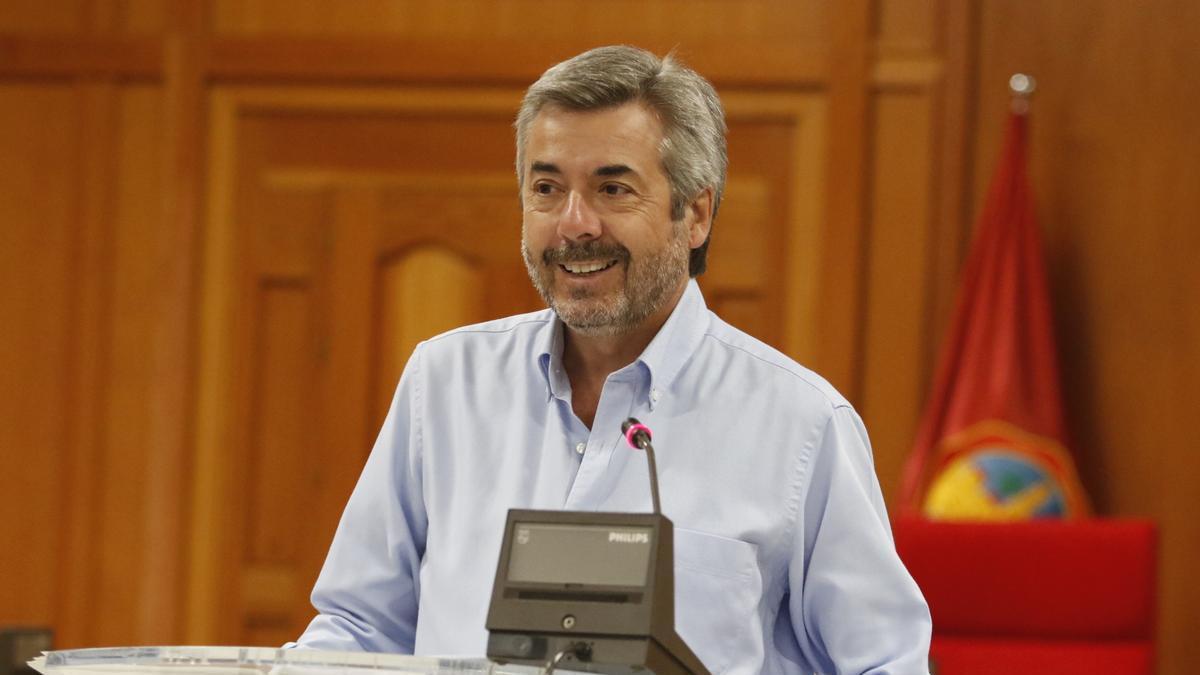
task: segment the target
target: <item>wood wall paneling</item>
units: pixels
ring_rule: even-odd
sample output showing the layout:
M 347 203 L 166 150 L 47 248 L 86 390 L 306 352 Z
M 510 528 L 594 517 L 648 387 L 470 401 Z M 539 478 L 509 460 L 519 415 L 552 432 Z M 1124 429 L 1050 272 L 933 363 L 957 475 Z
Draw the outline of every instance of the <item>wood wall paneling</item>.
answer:
M 419 0 L 307 5 L 264 0 L 259 2 L 217 2 L 211 5 L 211 23 L 215 37 L 211 66 L 225 78 L 313 79 L 318 78 L 459 82 L 495 81 L 525 85 L 552 63 L 599 44 L 634 43 L 663 52 L 673 50 L 718 82 L 820 86 L 828 66 L 827 28 L 832 5 L 821 1 L 758 0 L 743 2 L 664 0 L 649 2 L 630 0 L 602 3 L 531 0 L 465 0 L 448 4 Z
M 247 482 L 244 487 L 249 496 L 246 528 L 249 534 L 246 554 L 252 564 L 269 564 L 292 561 L 296 553 L 295 533 L 282 527 L 302 508 L 303 467 L 310 462 L 314 415 L 318 410 L 311 398 L 314 388 L 312 322 L 312 293 L 306 281 L 281 280 L 259 277 L 255 279 L 258 328 L 252 364 L 254 375 L 252 438 L 246 453 Z
M 771 184 L 766 177 L 752 174 L 729 180 L 711 235 L 707 272 L 699 278 L 708 306 L 722 318 L 758 336 L 779 332 L 782 325 L 777 315 L 772 315 L 760 284 L 762 270 L 778 264 L 779 245 L 772 246 L 773 238 L 772 223 L 780 207 L 772 198 L 779 193 L 780 186 Z M 738 227 L 737 236 L 728 236 L 727 229 Z
M 202 0 L 171 2 L 143 0 L 147 9 L 139 2 L 127 3 L 132 15 L 147 20 L 129 23 L 132 28 L 165 26 L 168 33 L 161 47 L 162 86 L 161 125 L 153 147 L 158 156 L 160 174 L 156 195 L 160 226 L 154 239 L 152 283 L 156 289 L 151 330 L 153 339 L 148 356 L 155 376 L 149 387 L 147 402 L 148 474 L 154 477 L 145 494 L 149 506 L 145 523 L 148 539 L 156 543 L 145 552 L 144 562 L 146 570 L 137 633 L 144 642 L 159 644 L 179 640 L 184 624 L 187 559 L 179 551 L 188 551 L 188 517 L 191 458 L 191 424 L 194 407 L 194 342 L 198 323 L 196 302 L 200 256 L 201 226 L 200 197 L 204 167 L 203 150 L 204 78 L 199 60 L 205 41 Z
M 79 77 L 96 78 L 135 77 L 141 79 L 155 79 L 162 75 L 162 40 L 150 37 L 72 36 L 54 35 L 25 36 L 0 33 L 0 76 L 43 78 L 47 77 L 68 78 Z
M 729 125 L 730 180 L 713 229 L 708 272 L 698 279 L 714 311 L 732 321 L 721 309 L 726 298 L 738 305 L 737 313 L 745 322 L 736 324 L 773 346 L 805 362 L 811 362 L 819 336 L 817 313 L 821 266 L 820 255 L 823 175 L 826 125 L 824 100 L 817 96 L 755 93 L 733 90 L 722 93 Z M 757 304 L 757 311 L 749 312 L 750 303 Z
M 853 403 L 858 401 L 862 372 L 857 363 L 862 336 L 863 271 L 866 233 L 866 183 L 868 146 L 869 77 L 871 66 L 872 4 L 866 0 L 838 2 L 830 21 L 830 52 L 838 56 L 831 60 L 828 83 L 829 125 L 827 135 L 828 152 L 825 172 L 828 188 L 825 197 L 825 218 L 821 259 L 821 298 L 819 308 L 822 325 L 814 366 Z
M 52 2 L 40 2 L 36 0 L 10 0 L 0 5 L 0 32 L 53 33 L 150 33 L 162 31 L 168 21 L 172 3 L 165 0 L 123 0 L 119 2 L 107 0 L 56 0 Z
M 191 498 L 189 517 L 190 551 L 188 563 L 184 641 L 195 644 L 218 644 L 216 637 L 222 615 L 229 616 L 226 597 L 219 593 L 219 582 L 225 570 L 236 569 L 228 558 L 232 546 L 225 540 L 227 523 L 232 519 L 228 503 L 221 499 L 230 488 L 224 453 L 231 440 L 230 411 L 226 402 L 230 392 L 232 348 L 228 333 L 234 295 L 234 273 L 239 266 L 233 241 L 235 230 L 232 214 L 233 150 L 235 126 L 234 101 L 218 92 L 209 96 L 209 122 L 203 258 L 197 361 L 197 386 L 193 444 Z
M 932 87 L 931 92 L 936 109 L 935 160 L 936 173 L 932 183 L 937 212 L 931 223 L 931 271 L 929 328 L 925 345 L 927 362 L 931 366 L 926 372 L 927 389 L 952 314 L 958 288 L 960 263 L 965 259 L 971 228 L 969 186 L 973 185 L 970 150 L 973 133 L 975 44 L 978 27 L 977 3 L 950 2 L 942 4 L 941 13 L 944 19 L 938 29 L 935 47 L 944 57 L 939 86 Z
M 904 459 L 908 456 L 926 394 L 927 350 L 929 264 L 932 204 L 933 107 L 928 93 L 880 93 L 873 97 L 873 117 L 870 230 L 867 266 L 863 355 L 863 370 L 871 375 L 862 384 L 860 410 L 871 434 L 876 469 L 887 496 L 895 493 Z
M 878 55 L 884 59 L 916 55 L 922 56 L 932 54 L 940 43 L 941 27 L 951 3 L 934 0 L 883 0 L 874 7 L 872 31 Z
M 109 330 L 103 452 L 97 492 L 96 535 L 100 541 L 95 603 L 119 617 L 95 627 L 92 639 L 101 644 L 120 644 L 130 636 L 140 634 L 140 601 L 144 596 L 143 583 L 157 572 L 145 564 L 155 547 L 172 543 L 150 539 L 146 525 L 152 510 L 170 506 L 147 499 L 156 481 L 168 478 L 150 473 L 154 455 L 168 450 L 156 444 L 150 429 L 153 384 L 157 376 L 147 355 L 155 350 L 155 309 L 165 288 L 157 285 L 157 242 L 170 235 L 162 226 L 160 195 L 161 156 L 157 151 L 162 136 L 162 91 L 152 86 L 123 87 L 116 119 L 117 132 L 100 132 L 118 140 L 111 165 L 114 197 L 112 219 L 110 297 L 107 304 Z
M 31 0 L 16 0 L 4 4 L 0 11 L 0 30 L 7 32 L 76 32 L 84 27 L 82 8 L 77 4 L 63 2 L 46 4 Z
M 114 129 L 118 106 L 117 91 L 111 83 L 99 82 L 80 86 L 81 138 L 86 139 L 80 157 L 81 175 L 79 212 L 75 239 L 66 257 L 73 269 L 72 346 L 66 362 L 72 377 L 67 409 L 72 411 L 72 423 L 66 427 L 70 438 L 66 466 L 56 487 L 65 511 L 61 527 L 63 556 L 57 573 L 60 581 L 54 622 L 57 640 L 70 644 L 86 644 L 92 641 L 91 627 L 96 595 L 96 574 L 99 540 L 97 536 L 95 499 L 101 487 L 96 479 L 102 459 L 109 337 L 108 309 L 111 301 L 111 245 L 113 225 L 113 192 L 110 184 L 116 135 Z
M 820 40 L 830 6 L 817 0 L 760 0 L 732 3 L 715 0 L 662 0 L 655 2 L 616 0 L 601 4 L 586 2 L 556 2 L 544 0 L 462 0 L 450 3 L 432 3 L 419 0 L 368 0 L 352 3 L 314 3 L 300 6 L 281 0 L 216 0 L 211 7 L 214 33 L 236 35 L 293 34 L 349 35 L 382 34 L 410 37 L 470 37 L 490 40 L 545 38 L 570 32 L 595 43 L 663 41 L 665 37 L 685 41 L 693 39 Z
M 5 184 L 17 190 L 9 202 L 17 207 L 3 229 L 19 237 L 37 232 L 34 239 L 15 238 L 2 248 L 17 257 L 9 267 L 22 277 L 4 286 L 18 292 L 12 308 L 26 306 L 31 314 L 10 326 L 36 342 L 8 351 L 28 365 L 14 367 L 17 400 L 3 408 L 21 416 L 11 428 L 35 432 L 12 447 L 38 448 L 33 473 L 12 472 L 28 481 L 12 491 L 18 502 L 46 503 L 52 511 L 10 521 L 39 528 L 36 536 L 15 535 L 36 549 L 44 539 L 49 548 L 26 559 L 36 564 L 11 578 L 23 580 L 14 590 L 23 600 L 3 603 L 12 614 L 5 621 L 46 623 L 57 627 L 60 644 L 126 643 L 138 630 L 144 581 L 156 574 L 141 563 L 153 548 L 144 544 L 147 480 L 146 392 L 155 378 L 144 357 L 155 341 L 146 321 L 159 292 L 149 280 L 158 263 L 151 251 L 161 229 L 157 145 L 161 138 L 161 93 L 152 86 L 88 82 L 4 86 L 15 97 L 6 108 L 14 116 L 33 112 L 38 119 L 11 120 L 20 137 L 4 144 L 13 153 L 31 152 L 31 156 L 5 158 L 21 171 L 7 172 Z M 120 615 L 100 624 L 89 615 L 101 606 Z M 60 346 L 63 350 L 46 362 L 28 357 Z M 36 391 L 56 388 L 58 401 L 39 400 Z M 21 400 L 37 403 L 37 410 L 23 410 Z M 53 284 L 46 275 L 63 275 Z
M 77 91 L 69 85 L 7 82 L 0 84 L 0 161 L 6 167 L 26 167 L 23 171 L 0 172 L 0 203 L 5 205 L 4 225 L 0 228 L 0 304 L 5 316 L 0 335 L 0 366 L 9 385 L 0 390 L 0 446 L 3 450 L 4 470 L 0 472 L 0 488 L 7 497 L 0 532 L 12 545 L 0 552 L 0 577 L 21 582 L 0 585 L 0 622 L 29 621 L 51 624 L 56 617 L 57 588 L 55 571 L 63 562 L 59 531 L 46 524 L 59 522 L 65 513 L 61 502 L 49 487 L 58 484 L 58 477 L 68 470 L 69 421 L 59 416 L 70 400 L 71 312 L 76 299 L 69 256 L 63 254 L 78 245 L 72 224 L 78 214 L 80 173 L 77 169 L 82 140 Z M 76 195 L 66 200 L 59 195 Z

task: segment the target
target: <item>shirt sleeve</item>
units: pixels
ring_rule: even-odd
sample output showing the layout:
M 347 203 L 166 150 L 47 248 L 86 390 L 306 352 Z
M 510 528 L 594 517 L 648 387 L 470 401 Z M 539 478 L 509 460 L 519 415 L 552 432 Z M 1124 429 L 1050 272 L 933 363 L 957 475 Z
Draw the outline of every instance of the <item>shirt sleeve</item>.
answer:
M 384 424 L 342 516 L 322 570 L 310 597 L 318 613 L 297 642 L 286 646 L 335 650 L 360 650 L 411 654 L 414 649 L 420 583 L 419 571 L 426 540 L 427 518 L 423 502 L 420 411 L 422 382 L 419 346 L 405 368 Z
M 822 673 L 886 675 L 927 675 L 931 627 L 930 613 L 922 594 L 897 555 L 863 422 L 849 406 L 835 408 L 811 456 L 802 516 L 789 571 L 791 621 L 806 659 Z

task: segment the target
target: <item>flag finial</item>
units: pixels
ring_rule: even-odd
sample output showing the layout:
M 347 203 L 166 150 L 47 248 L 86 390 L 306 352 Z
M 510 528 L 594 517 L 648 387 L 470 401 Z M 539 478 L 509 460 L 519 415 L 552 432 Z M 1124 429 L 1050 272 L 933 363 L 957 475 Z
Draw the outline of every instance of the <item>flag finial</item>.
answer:
M 1029 108 L 1029 101 L 1032 95 L 1036 91 L 1037 85 L 1036 81 L 1032 76 L 1022 73 L 1016 73 L 1011 76 L 1009 80 L 1009 89 L 1012 96 L 1012 108 L 1015 113 L 1020 114 L 1025 114 Z

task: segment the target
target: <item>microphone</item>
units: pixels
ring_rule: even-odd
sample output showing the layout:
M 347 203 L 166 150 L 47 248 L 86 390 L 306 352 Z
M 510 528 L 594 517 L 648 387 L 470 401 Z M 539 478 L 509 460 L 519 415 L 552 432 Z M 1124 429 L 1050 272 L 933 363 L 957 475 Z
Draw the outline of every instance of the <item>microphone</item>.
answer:
M 661 511 L 657 473 L 654 449 L 651 443 L 651 430 L 632 416 L 622 423 L 621 428 L 626 440 L 632 448 L 645 450 L 647 457 L 653 509 L 654 514 L 661 515 Z
M 707 669 L 675 629 L 674 524 L 661 513 L 656 466 L 649 428 L 631 417 L 620 426 L 632 448 L 646 450 L 654 513 L 643 513 L 509 509 L 486 625 L 488 631 L 487 656 L 497 662 L 540 666 L 546 674 L 560 666 L 579 672 L 619 674 L 654 673 L 661 675 L 711 675 Z

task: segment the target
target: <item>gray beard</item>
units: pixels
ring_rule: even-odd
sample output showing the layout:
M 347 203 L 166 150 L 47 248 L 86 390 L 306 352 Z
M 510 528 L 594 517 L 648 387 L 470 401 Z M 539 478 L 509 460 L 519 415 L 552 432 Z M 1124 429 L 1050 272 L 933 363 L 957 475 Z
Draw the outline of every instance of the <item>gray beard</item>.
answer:
M 627 255 L 618 264 L 624 264 L 625 283 L 621 289 L 609 295 L 599 296 L 588 290 L 577 289 L 564 298 L 557 298 L 554 289 L 555 267 L 558 263 L 548 261 L 558 258 L 570 259 L 569 252 L 559 251 L 560 255 L 543 254 L 541 261 L 535 257 L 522 239 L 522 253 L 528 274 L 535 288 L 546 303 L 568 327 L 584 335 L 593 336 L 611 336 L 627 333 L 659 311 L 688 274 L 689 247 L 684 226 L 681 220 L 674 225 L 671 242 L 660 251 L 635 259 Z

